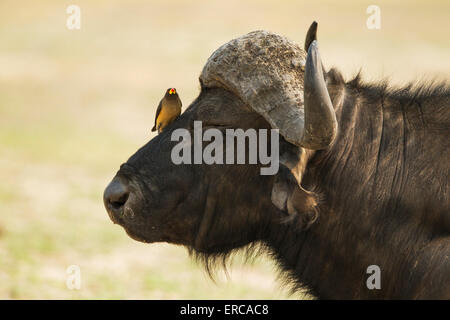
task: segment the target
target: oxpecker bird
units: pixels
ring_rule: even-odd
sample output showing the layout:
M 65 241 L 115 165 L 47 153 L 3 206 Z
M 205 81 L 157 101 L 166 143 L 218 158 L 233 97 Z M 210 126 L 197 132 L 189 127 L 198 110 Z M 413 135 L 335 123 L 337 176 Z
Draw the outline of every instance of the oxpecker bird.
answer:
M 177 119 L 181 112 L 182 103 L 175 88 L 170 88 L 166 91 L 165 95 L 160 102 L 156 113 L 155 120 L 155 124 L 151 131 L 155 131 L 158 130 L 158 133 L 163 132 L 164 128 Z

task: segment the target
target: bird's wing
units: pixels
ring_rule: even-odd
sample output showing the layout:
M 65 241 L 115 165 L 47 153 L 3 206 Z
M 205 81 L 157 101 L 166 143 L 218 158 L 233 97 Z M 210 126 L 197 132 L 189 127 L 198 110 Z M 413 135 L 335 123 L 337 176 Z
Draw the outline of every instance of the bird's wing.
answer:
M 155 127 L 156 125 L 157 119 L 161 111 L 162 107 L 162 103 L 163 99 L 162 99 L 159 104 L 156 112 L 155 121 Z
M 178 111 L 178 116 L 181 114 L 182 104 L 181 100 L 178 96 L 177 103 L 179 108 Z

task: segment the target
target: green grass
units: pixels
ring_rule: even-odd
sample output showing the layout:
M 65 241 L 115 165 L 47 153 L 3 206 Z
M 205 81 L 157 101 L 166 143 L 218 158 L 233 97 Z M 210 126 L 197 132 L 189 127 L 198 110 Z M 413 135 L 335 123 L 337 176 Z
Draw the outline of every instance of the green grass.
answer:
M 321 53 L 326 66 L 338 65 L 347 78 L 363 66 L 367 78 L 377 78 L 381 75 L 391 76 L 394 83 L 401 83 L 423 74 L 446 78 L 450 72 L 449 43 L 439 30 L 450 29 L 448 1 L 421 2 L 379 1 L 382 12 L 382 29 L 376 32 L 365 29 L 365 3 L 358 1 L 285 2 L 261 1 L 175 1 L 169 6 L 163 1 L 77 0 L 82 12 L 82 28 L 78 32 L 65 29 L 67 3 L 50 0 L 23 3 L 17 1 L 3 0 L 0 6 L 0 298 L 9 299 L 229 299 L 260 299 L 303 298 L 301 294 L 290 296 L 287 289 L 276 281 L 277 273 L 272 261 L 263 256 L 248 264 L 238 255 L 231 267 L 229 279 L 219 270 L 216 284 L 210 280 L 200 266 L 190 260 L 184 248 L 163 244 L 146 245 L 131 240 L 121 228 L 111 223 L 103 207 L 102 192 L 119 167 L 131 154 L 152 137 L 150 132 L 156 107 L 165 89 L 174 86 L 180 93 L 185 109 L 198 93 L 198 76 L 205 61 L 218 46 L 235 37 L 253 30 L 266 29 L 285 35 L 297 42 L 302 42 L 307 28 L 313 19 L 319 20 Z M 66 270 L 71 264 L 81 267 L 82 285 L 80 291 L 66 288 Z

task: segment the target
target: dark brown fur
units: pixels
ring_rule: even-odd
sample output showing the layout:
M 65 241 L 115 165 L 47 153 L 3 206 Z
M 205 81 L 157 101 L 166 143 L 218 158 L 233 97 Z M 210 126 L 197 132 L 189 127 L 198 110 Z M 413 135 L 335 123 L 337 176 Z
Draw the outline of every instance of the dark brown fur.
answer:
M 392 90 L 386 82 L 378 84 L 364 84 L 358 76 L 346 83 L 341 74 L 333 68 L 326 76 L 327 84 L 337 115 L 339 130 L 336 140 L 328 149 L 314 152 L 301 149 L 281 139 L 281 153 L 290 152 L 306 159 L 299 166 L 303 173 L 301 185 L 306 191 L 296 196 L 298 215 L 289 217 L 272 204 L 270 194 L 276 178 L 293 181 L 290 173 L 282 168 L 277 176 L 260 176 L 258 165 L 173 165 L 170 160 L 170 152 L 175 142 L 170 141 L 171 132 L 177 128 L 192 128 L 193 120 L 202 120 L 203 124 L 219 128 L 269 128 L 268 124 L 232 93 L 220 88 L 202 88 L 200 95 L 182 115 L 161 134 L 153 139 L 128 160 L 118 173 L 130 182 L 134 194 L 129 204 L 136 215 L 134 220 L 118 217 L 116 222 L 120 223 L 134 239 L 147 242 L 164 241 L 183 245 L 210 270 L 218 263 L 222 265 L 235 250 L 246 248 L 248 256 L 264 251 L 275 258 L 285 279 L 294 289 L 305 288 L 319 298 L 381 298 L 386 299 L 435 298 L 450 299 L 450 207 L 449 203 L 450 129 L 450 87 L 445 84 L 420 84 Z M 381 290 L 369 290 L 366 285 L 367 267 L 375 264 L 381 268 Z

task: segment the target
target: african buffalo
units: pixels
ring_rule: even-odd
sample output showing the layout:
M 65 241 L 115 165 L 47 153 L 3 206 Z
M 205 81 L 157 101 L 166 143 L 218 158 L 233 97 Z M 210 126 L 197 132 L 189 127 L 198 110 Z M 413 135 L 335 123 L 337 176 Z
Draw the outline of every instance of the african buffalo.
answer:
M 145 242 L 167 242 L 186 246 L 194 257 L 201 260 L 209 268 L 219 261 L 223 261 L 236 249 L 244 248 L 269 252 L 294 290 L 302 288 L 319 298 L 343 299 L 422 299 L 435 298 L 450 299 L 450 224 L 449 185 L 450 150 L 450 86 L 446 83 L 410 85 L 402 88 L 390 88 L 387 83 L 369 84 L 362 82 L 359 75 L 347 82 L 336 68 L 328 71 L 321 64 L 316 37 L 317 24 L 313 23 L 306 37 L 305 50 L 283 37 L 264 31 L 253 32 L 224 44 L 209 58 L 200 76 L 201 91 L 199 95 L 178 119 L 136 152 L 120 169 L 104 192 L 104 203 L 112 221 L 122 226 L 133 239 Z M 180 127 L 193 132 L 194 121 L 201 121 L 204 129 L 215 128 L 223 132 L 228 128 L 279 129 L 279 171 L 274 175 L 260 175 L 261 164 L 173 164 L 170 151 L 177 143 L 171 135 Z M 378 266 L 381 277 L 380 287 L 368 287 L 369 266 Z

